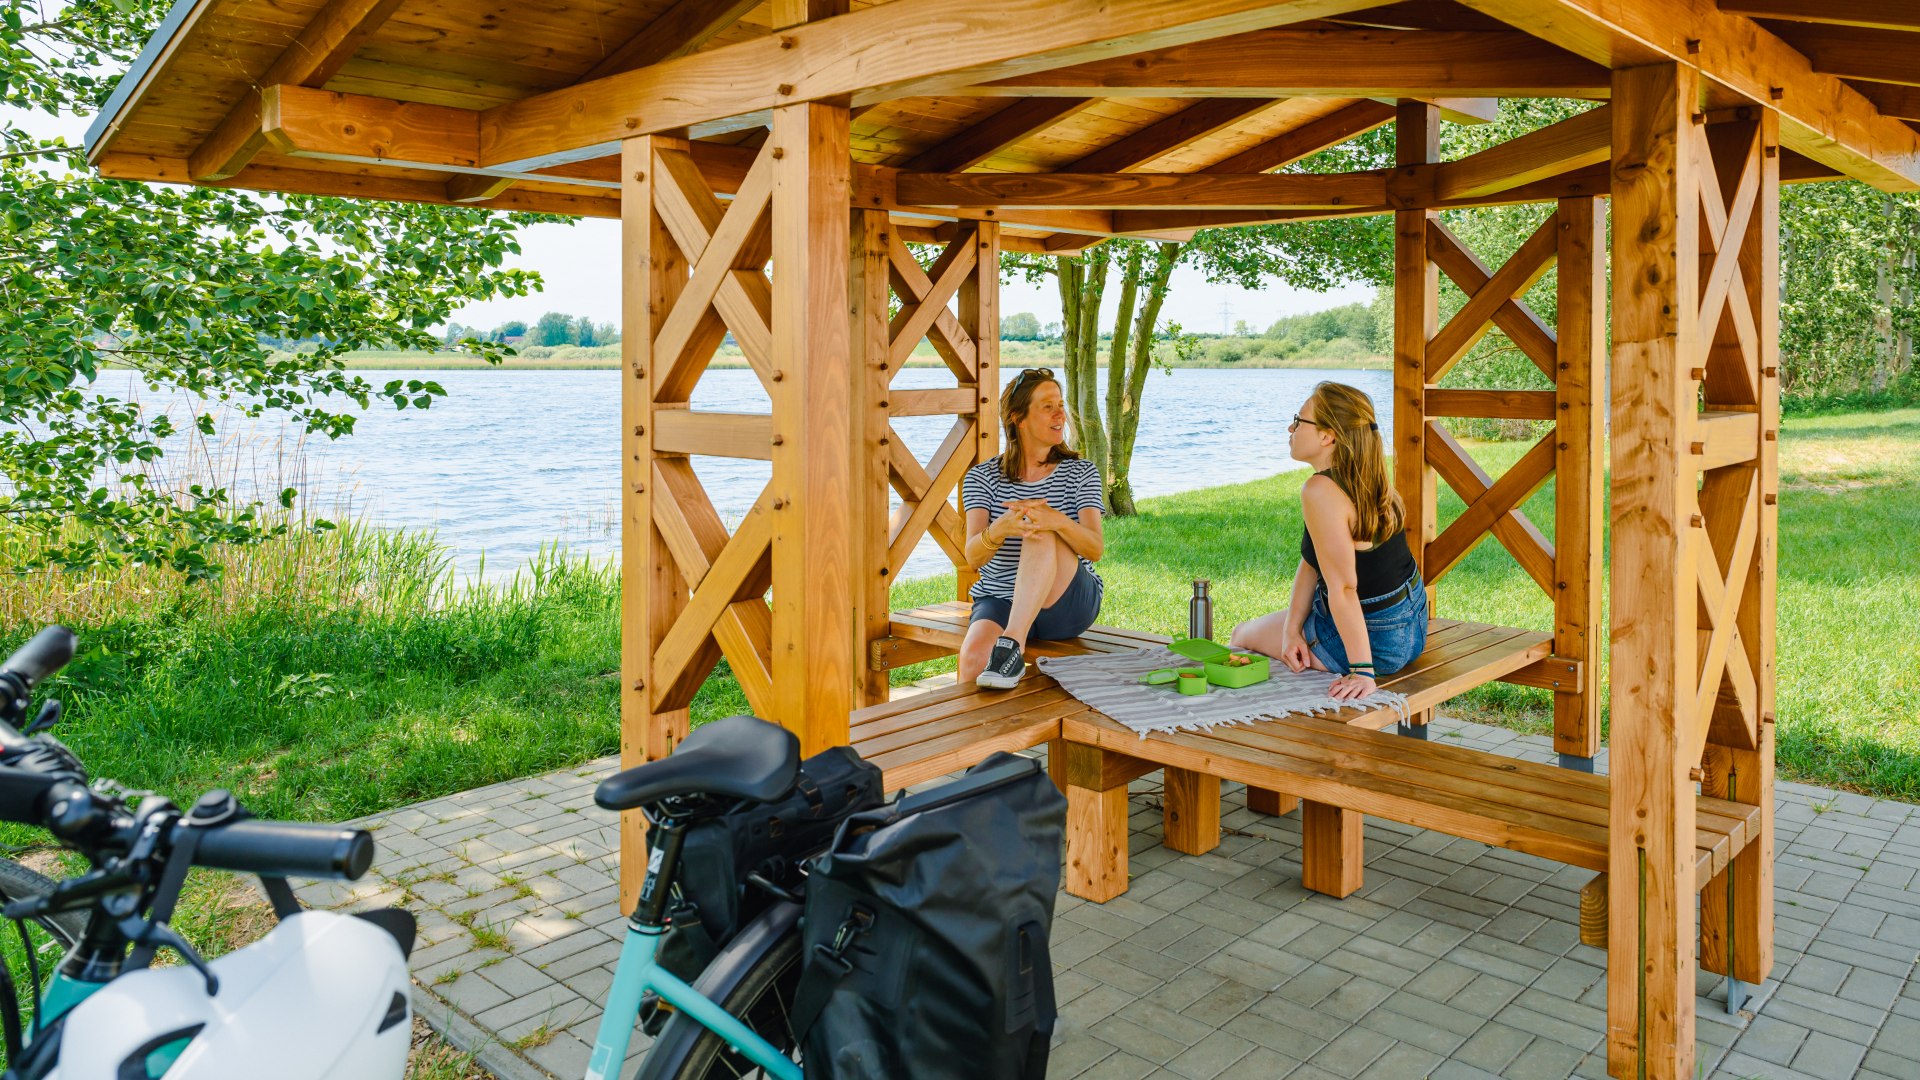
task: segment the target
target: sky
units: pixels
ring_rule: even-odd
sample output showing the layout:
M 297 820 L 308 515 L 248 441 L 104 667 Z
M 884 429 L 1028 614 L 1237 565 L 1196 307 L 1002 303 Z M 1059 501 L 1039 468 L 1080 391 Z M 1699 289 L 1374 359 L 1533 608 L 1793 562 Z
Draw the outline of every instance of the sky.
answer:
M 454 319 L 462 324 L 487 330 L 511 319 L 531 323 L 550 310 L 617 324 L 619 320 L 618 222 L 602 219 L 583 219 L 576 225 L 539 225 L 521 231 L 522 254 L 509 265 L 540 272 L 546 284 L 543 293 L 467 305 Z M 1260 291 L 1210 283 L 1195 270 L 1177 267 L 1162 314 L 1163 321 L 1178 322 L 1189 332 L 1216 333 L 1231 331 L 1238 320 L 1259 331 L 1283 316 L 1373 300 L 1373 287 L 1355 283 L 1325 294 L 1297 289 L 1276 280 Z M 1002 282 L 1001 314 L 1031 312 L 1044 324 L 1061 319 L 1058 293 L 1050 280 L 1036 285 L 1020 281 Z M 1109 289 L 1103 323 L 1110 323 L 1117 305 L 1117 289 Z

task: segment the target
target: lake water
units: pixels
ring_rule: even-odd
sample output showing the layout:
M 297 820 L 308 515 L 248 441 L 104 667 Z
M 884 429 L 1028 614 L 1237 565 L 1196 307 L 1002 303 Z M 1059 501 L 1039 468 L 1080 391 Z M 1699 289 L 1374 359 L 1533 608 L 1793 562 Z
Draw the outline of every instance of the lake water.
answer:
M 619 541 L 619 371 L 358 371 L 376 387 L 391 378 L 433 378 L 448 392 L 428 410 L 373 408 L 359 418 L 354 434 L 335 442 L 315 438 L 305 443 L 305 505 L 325 515 L 343 502 L 380 525 L 435 531 L 465 575 L 485 567 L 489 579 L 512 571 L 548 543 L 558 541 L 575 552 L 602 556 L 617 552 Z M 1335 379 L 1356 385 L 1374 397 L 1383 431 L 1390 431 L 1390 371 L 1183 369 L 1149 375 L 1131 474 L 1136 497 L 1150 497 L 1210 485 L 1256 479 L 1301 466 L 1287 457 L 1285 425 L 1317 381 Z M 723 518 L 731 524 L 747 511 L 770 477 L 767 462 L 693 458 L 694 467 Z M 698 411 L 765 412 L 769 403 L 750 369 L 712 370 L 701 380 L 691 402 Z M 937 448 L 953 419 L 917 416 L 894 422 L 903 439 L 923 462 Z M 936 544 L 924 540 L 903 573 L 906 578 L 943 572 L 951 566 Z M 952 385 L 945 370 L 909 368 L 894 380 L 899 389 Z M 277 462 L 281 449 L 279 431 L 257 428 L 251 434 L 252 455 Z M 270 487 L 286 467 L 275 463 L 264 468 L 263 484 Z M 140 393 L 150 409 L 165 400 Z M 1191 466 L 1204 457 L 1209 464 L 1203 474 Z M 258 462 L 240 473 L 262 473 Z

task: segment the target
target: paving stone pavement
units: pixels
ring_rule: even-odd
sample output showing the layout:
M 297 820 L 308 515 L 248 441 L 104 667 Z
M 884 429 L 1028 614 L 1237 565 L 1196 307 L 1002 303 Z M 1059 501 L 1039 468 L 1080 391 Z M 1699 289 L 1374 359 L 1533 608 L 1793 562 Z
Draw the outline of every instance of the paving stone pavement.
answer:
M 1298 814 L 1271 819 L 1248 812 L 1238 785 L 1226 785 L 1222 845 L 1208 856 L 1184 857 L 1161 846 L 1159 775 L 1132 785 L 1131 889 L 1103 906 L 1060 894 L 1052 946 L 1061 1016 L 1050 1078 L 1223 1080 L 1432 1077 L 1437 1079 L 1605 1077 L 1605 954 L 1577 942 L 1577 892 L 1591 872 L 1386 821 L 1368 821 L 1365 886 L 1339 902 L 1300 888 Z M 418 1013 L 504 1080 L 583 1076 L 619 946 L 614 820 L 591 804 L 593 786 L 616 767 L 611 760 L 474 790 L 366 818 L 381 847 L 377 868 L 358 884 L 313 883 L 300 891 L 309 904 L 347 909 L 400 903 L 417 915 L 421 935 L 412 959 Z M 1742 1015 L 1727 1015 L 1720 980 L 1703 972 L 1698 985 L 1698 1060 L 1706 1077 L 1920 1079 L 1920 807 L 1784 782 L 1778 785 L 1776 968 Z M 1549 740 L 1441 718 L 1432 737 L 1533 760 L 1553 760 Z

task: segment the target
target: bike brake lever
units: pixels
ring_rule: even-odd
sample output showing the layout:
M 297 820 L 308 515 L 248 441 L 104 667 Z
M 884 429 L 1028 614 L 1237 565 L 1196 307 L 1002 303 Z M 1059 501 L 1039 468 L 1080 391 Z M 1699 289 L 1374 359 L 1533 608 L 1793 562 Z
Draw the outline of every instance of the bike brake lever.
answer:
M 165 924 L 152 922 L 133 916 L 119 922 L 119 931 L 135 944 L 172 949 L 191 967 L 203 977 L 209 998 L 218 995 L 219 982 L 205 961 L 187 941 Z
M 62 704 L 57 700 L 49 700 L 44 703 L 33 721 L 21 734 L 31 736 L 51 728 L 57 724 L 62 714 Z

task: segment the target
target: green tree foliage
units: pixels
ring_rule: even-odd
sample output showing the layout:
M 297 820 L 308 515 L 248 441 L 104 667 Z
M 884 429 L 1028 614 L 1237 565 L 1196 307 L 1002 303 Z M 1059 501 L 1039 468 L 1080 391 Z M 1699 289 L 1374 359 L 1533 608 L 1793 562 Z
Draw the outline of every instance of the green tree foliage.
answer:
M 196 406 L 188 423 L 204 435 L 217 435 L 222 417 L 277 412 L 308 431 L 336 438 L 353 431 L 354 411 L 380 398 L 400 407 L 426 407 L 445 391 L 431 381 L 399 380 L 377 387 L 344 370 L 344 354 L 359 347 L 435 349 L 445 344 L 431 331 L 467 302 L 529 292 L 539 278 L 500 267 L 518 249 L 513 230 L 539 218 L 482 211 L 147 185 L 105 180 L 90 173 L 74 149 L 10 123 L 0 131 L 0 482 L 0 526 L 39 535 L 46 562 L 73 566 L 131 561 L 169 565 L 194 576 L 214 573 L 205 553 L 210 543 L 255 540 L 272 531 L 257 508 L 210 484 L 155 480 L 168 440 L 182 431 L 182 419 L 142 408 L 128 388 L 188 393 Z M 0 0 L 0 102 L 18 115 L 85 117 L 94 113 L 165 12 L 164 0 L 79 0 L 62 7 L 25 0 Z M 467 336 L 458 347 L 497 360 L 503 349 Z M 314 342 L 279 352 L 268 341 Z
M 1002 317 L 1000 335 L 1003 340 L 1033 341 L 1041 338 L 1042 330 L 1038 318 L 1031 312 L 1022 312 Z
M 1914 336 L 1920 332 L 1920 200 L 1910 194 L 1894 195 L 1851 181 L 1795 185 L 1783 189 L 1781 216 L 1781 376 L 1783 393 L 1804 399 L 1853 394 L 1875 396 L 1895 390 L 1908 399 L 1920 393 L 1914 366 Z

